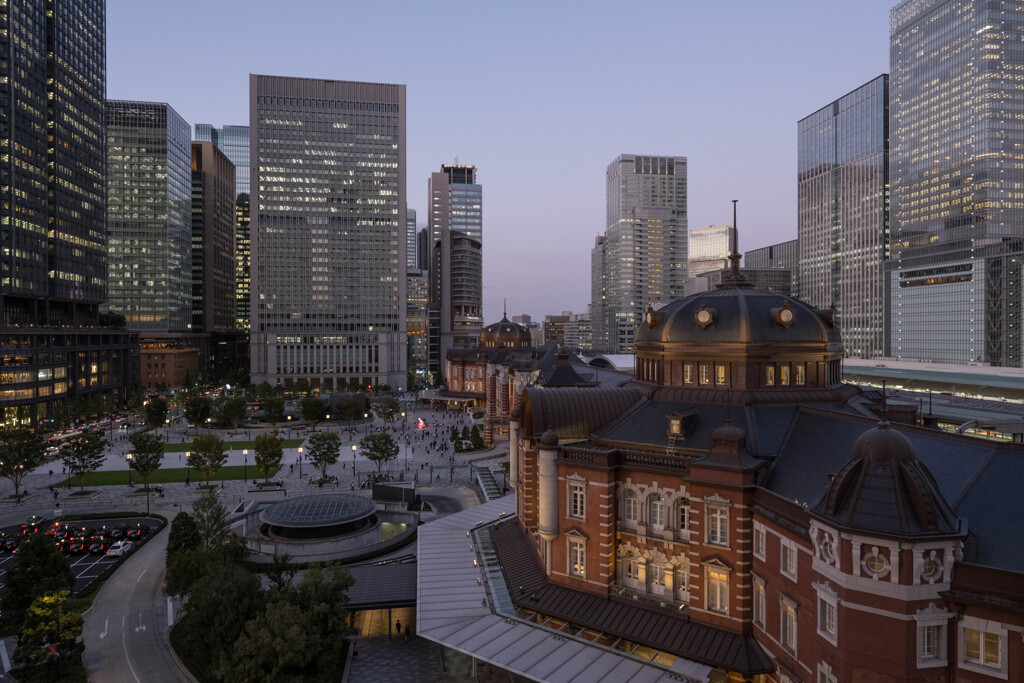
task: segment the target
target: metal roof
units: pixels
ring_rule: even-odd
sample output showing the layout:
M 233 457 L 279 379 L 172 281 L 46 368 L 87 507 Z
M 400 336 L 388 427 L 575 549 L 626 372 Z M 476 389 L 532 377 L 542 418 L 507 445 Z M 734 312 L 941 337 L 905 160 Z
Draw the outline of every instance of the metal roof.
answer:
M 415 606 L 417 585 L 417 567 L 416 563 L 396 564 L 358 565 L 348 567 L 355 583 L 348 589 L 348 601 L 347 608 L 352 611 Z
M 274 526 L 292 528 L 302 528 L 332 526 L 368 517 L 376 511 L 377 505 L 371 500 L 361 496 L 339 493 L 299 496 L 271 505 L 260 515 L 263 521 Z

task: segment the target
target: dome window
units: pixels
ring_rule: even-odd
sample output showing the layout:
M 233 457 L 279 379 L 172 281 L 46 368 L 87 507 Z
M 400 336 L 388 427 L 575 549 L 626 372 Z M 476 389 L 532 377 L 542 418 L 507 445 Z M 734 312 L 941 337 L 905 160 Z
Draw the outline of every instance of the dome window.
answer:
M 774 323 L 782 327 L 787 328 L 792 326 L 794 322 L 795 316 L 793 309 L 790 308 L 788 301 L 783 303 L 783 306 L 771 309 L 771 313 Z
M 704 305 L 702 305 L 694 314 L 694 319 L 697 326 L 703 329 L 710 327 L 716 320 L 715 310 Z

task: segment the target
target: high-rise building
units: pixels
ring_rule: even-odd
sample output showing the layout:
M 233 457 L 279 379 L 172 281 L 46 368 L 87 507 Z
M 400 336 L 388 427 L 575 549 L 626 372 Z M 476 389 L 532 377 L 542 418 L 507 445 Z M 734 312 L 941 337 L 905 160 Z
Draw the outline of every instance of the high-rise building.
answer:
M 607 290 L 605 280 L 607 272 L 605 267 L 607 246 L 607 239 L 605 235 L 600 235 L 595 238 L 595 244 L 591 252 L 591 305 L 592 349 L 603 351 L 611 348 L 606 315 L 606 302 Z
M 771 269 L 778 268 L 794 270 L 798 268 L 799 260 L 799 243 L 797 239 L 746 251 L 743 257 L 743 268 L 758 269 Z
M 190 126 L 166 103 L 109 100 L 107 104 L 108 272 L 108 312 L 125 315 L 129 329 L 146 332 L 188 332 L 191 324 L 191 155 Z
M 417 229 L 416 225 L 417 217 L 416 210 L 406 206 L 406 267 L 411 270 L 417 268 Z
M 1004 366 L 1021 367 L 1021 266 L 1024 250 L 1024 130 L 1019 121 L 1024 111 L 1018 49 L 1024 42 L 1024 27 L 1016 3 L 984 0 L 905 0 L 891 10 L 890 48 L 891 210 L 893 230 L 890 261 L 886 273 L 889 356 L 956 363 L 981 362 Z
M 429 271 L 416 269 L 407 271 L 407 326 L 408 348 L 408 368 L 410 372 L 419 377 L 421 381 L 425 379 L 425 375 L 429 368 L 428 363 L 428 315 L 430 298 L 429 279 Z
M 688 249 L 688 264 L 687 277 L 691 277 L 728 268 L 729 264 L 728 258 L 732 250 L 735 231 L 733 226 L 723 225 L 721 226 L 710 226 L 706 228 L 697 228 L 690 230 Z
M 235 167 L 236 206 L 235 210 L 236 296 L 236 328 L 248 332 L 250 321 L 250 234 L 249 199 L 250 157 L 249 153 L 250 135 L 249 126 L 229 125 L 217 128 L 209 124 L 195 124 L 195 141 L 210 141 L 225 154 Z
M 290 384 L 299 380 L 330 389 L 352 383 L 406 387 L 406 282 L 405 85 L 250 75 L 251 182 L 257 202 L 251 205 L 251 303 L 250 361 L 252 383 Z
M 431 249 L 430 275 L 431 306 L 437 324 L 430 329 L 436 337 L 428 345 L 437 352 L 437 365 L 430 364 L 433 373 L 443 367 L 449 349 L 476 347 L 483 323 L 482 279 L 482 186 L 477 182 L 475 165 L 445 165 L 438 172 L 432 173 L 428 182 L 429 206 L 428 226 Z M 452 281 L 436 282 L 435 277 L 456 278 Z M 437 255 L 438 248 L 446 253 Z
M 0 355 L 0 423 L 35 425 L 122 404 L 139 384 L 137 335 L 123 329 L 115 318 L 100 315 L 99 306 L 106 299 L 107 257 L 104 127 L 105 123 L 105 0 L 27 0 L 0 5 L 0 50 L 4 56 L 0 84 L 0 196 Z
M 592 265 L 599 261 L 604 292 L 603 302 L 592 301 L 594 340 L 604 346 L 600 351 L 630 352 L 637 329 L 647 308 L 663 305 L 681 296 L 687 273 L 687 162 L 685 157 L 621 155 L 608 166 L 606 176 L 606 225 L 605 242 L 596 246 L 602 250 L 600 257 L 592 252 Z M 592 282 L 592 294 L 596 287 Z
M 209 142 L 192 142 L 192 332 L 225 333 L 235 330 L 236 308 L 234 304 L 235 284 L 235 169 L 225 154 Z
M 799 295 L 804 301 L 821 308 L 833 305 L 843 330 L 846 354 L 856 357 L 873 358 L 884 354 L 883 270 L 889 247 L 888 160 L 889 137 L 888 120 L 889 78 L 884 73 L 798 122 L 798 187 Z

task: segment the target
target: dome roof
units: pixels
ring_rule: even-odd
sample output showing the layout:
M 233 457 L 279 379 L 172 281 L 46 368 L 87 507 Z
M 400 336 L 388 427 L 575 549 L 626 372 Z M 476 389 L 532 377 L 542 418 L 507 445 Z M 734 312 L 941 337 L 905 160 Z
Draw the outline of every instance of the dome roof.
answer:
M 654 343 L 669 344 L 690 343 L 703 345 L 725 343 L 766 344 L 802 344 L 840 347 L 840 336 L 831 310 L 818 310 L 796 299 L 773 292 L 747 287 L 731 286 L 696 294 L 671 303 L 656 311 L 652 310 L 637 332 L 635 344 Z
M 505 315 L 501 321 L 483 327 L 480 334 L 479 341 L 480 346 L 489 348 L 508 347 L 513 348 L 530 347 L 532 342 L 529 330 L 523 326 L 509 321 Z
M 940 493 L 930 472 L 917 459 L 909 439 L 884 421 L 859 437 L 854 446 L 853 455 L 831 482 L 824 496 L 813 509 L 814 515 L 840 527 L 858 531 L 899 537 L 918 536 L 955 536 L 961 533 L 961 523 Z

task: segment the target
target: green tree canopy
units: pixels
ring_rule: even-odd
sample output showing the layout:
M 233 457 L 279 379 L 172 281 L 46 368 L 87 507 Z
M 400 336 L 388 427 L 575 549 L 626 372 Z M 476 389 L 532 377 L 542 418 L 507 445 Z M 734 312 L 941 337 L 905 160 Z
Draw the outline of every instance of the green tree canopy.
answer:
M 144 485 L 148 488 L 150 476 L 161 466 L 164 455 L 164 442 L 156 435 L 149 432 L 136 432 L 128 436 L 133 448 L 133 456 L 130 465 L 138 474 Z
M 86 431 L 71 438 L 64 450 L 63 461 L 70 475 L 79 474 L 80 478 L 81 489 L 84 490 L 86 476 L 90 473 L 96 471 L 103 463 L 105 459 L 103 452 L 106 442 L 98 431 Z
M 390 434 L 384 433 L 375 433 L 364 437 L 360 442 L 360 447 L 364 456 L 371 461 L 375 463 L 379 473 L 384 464 L 396 458 L 399 452 L 399 447 Z
M 346 420 L 355 420 L 362 414 L 363 410 L 362 403 L 357 399 L 350 397 L 342 397 L 337 402 L 335 410 L 339 418 Z
M 143 418 L 150 429 L 157 430 L 164 425 L 168 412 L 168 403 L 164 397 L 156 396 L 149 399 L 143 406 Z
M 197 437 L 193 442 L 190 460 L 191 466 L 197 469 L 203 476 L 206 484 L 208 485 L 211 477 L 223 466 L 227 459 L 223 440 L 215 435 L 205 434 Z
M 230 424 L 233 430 L 237 429 L 239 423 L 245 418 L 246 412 L 246 400 L 244 396 L 238 395 L 227 399 L 223 404 L 220 411 L 221 419 Z
M 234 562 L 205 570 L 188 589 L 189 600 L 184 604 L 181 624 L 183 645 L 192 655 L 194 661 L 206 670 L 214 670 L 232 650 L 245 628 L 247 622 L 263 610 L 266 600 L 259 577 Z M 302 649 L 304 643 L 288 641 L 277 646 L 288 649 Z M 276 680 L 271 678 L 260 678 L 261 682 Z
M 168 558 L 198 547 L 202 540 L 195 520 L 190 513 L 182 511 L 173 518 L 169 531 L 166 552 Z
M 400 404 L 398 400 L 392 397 L 386 396 L 377 399 L 373 401 L 372 406 L 373 411 L 376 416 L 386 421 L 390 421 L 394 420 L 400 409 Z
M 74 575 L 67 559 L 54 544 L 53 539 L 41 532 L 30 536 L 20 543 L 13 568 L 8 571 L 5 577 L 5 588 L 2 598 L 2 614 L 5 622 L 12 625 L 16 630 L 20 628 L 26 612 L 34 600 L 41 595 L 71 588 L 74 581 Z
M 45 447 L 40 436 L 31 430 L 23 427 L 6 427 L 0 427 L 0 477 L 10 479 L 15 487 L 15 495 L 19 496 L 21 484 L 25 476 L 45 462 Z
M 339 436 L 332 432 L 320 432 L 312 434 L 309 438 L 308 456 L 311 463 L 321 471 L 321 477 L 326 477 L 326 471 L 329 466 L 336 464 L 339 458 L 341 445 Z
M 265 477 L 265 481 L 269 482 L 269 478 L 273 472 L 280 468 L 283 457 L 283 441 L 275 434 L 263 434 L 256 437 L 254 441 L 254 462 L 257 468 Z
M 79 612 L 65 609 L 65 604 L 69 595 L 69 590 L 61 590 L 56 592 L 37 596 L 31 603 L 25 615 L 20 632 L 21 636 L 13 658 L 16 664 L 32 668 L 50 680 L 66 680 L 65 673 L 66 668 L 80 666 L 84 645 L 79 641 L 83 628 L 83 617 Z
M 213 404 L 210 398 L 206 396 L 200 395 L 189 398 L 185 405 L 184 412 L 186 419 L 197 428 L 205 426 L 207 419 L 212 417 L 213 413 Z
M 264 413 L 264 421 L 270 424 L 276 429 L 276 425 L 284 419 L 284 410 L 285 404 L 284 400 L 281 396 L 271 395 L 263 399 L 262 405 Z
M 326 406 L 322 400 L 317 396 L 309 395 L 300 400 L 299 409 L 305 421 L 313 427 L 323 420 L 326 413 Z
M 247 551 L 243 539 L 231 531 L 227 518 L 227 513 L 214 492 L 207 491 L 196 499 L 189 519 L 177 523 L 179 527 L 173 538 L 169 533 L 166 563 L 167 569 L 165 591 L 168 595 L 181 596 L 190 593 L 194 585 L 202 578 L 213 573 L 225 571 L 247 556 Z

